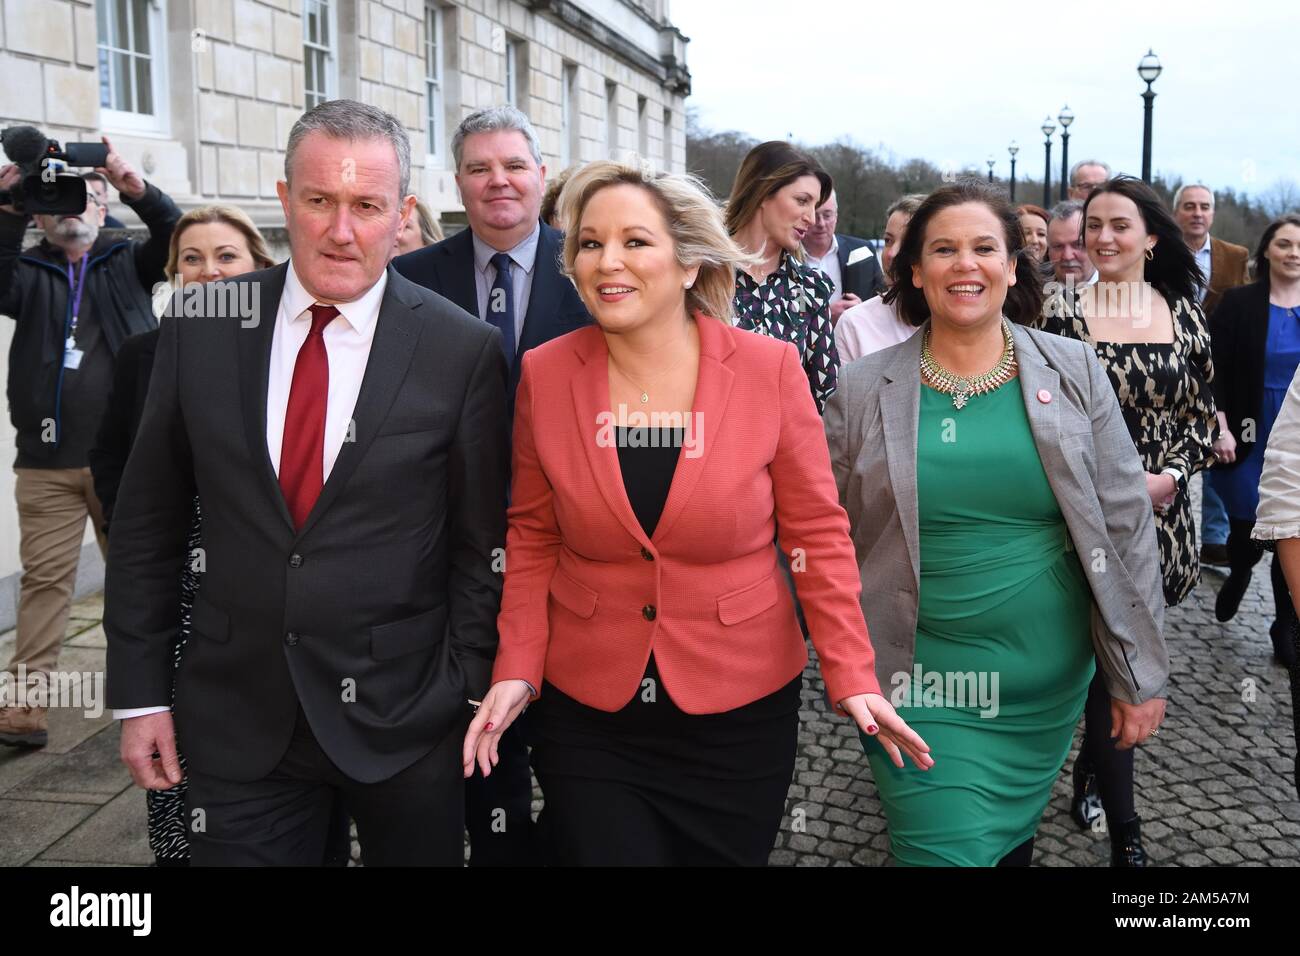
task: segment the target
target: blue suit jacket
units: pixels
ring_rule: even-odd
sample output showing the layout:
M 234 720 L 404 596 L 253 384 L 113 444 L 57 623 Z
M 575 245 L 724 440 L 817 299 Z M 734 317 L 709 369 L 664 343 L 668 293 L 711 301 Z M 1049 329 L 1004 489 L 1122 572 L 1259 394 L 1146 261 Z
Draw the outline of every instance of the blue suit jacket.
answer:
M 508 396 L 511 412 L 520 375 L 522 357 L 528 350 L 592 322 L 573 284 L 560 270 L 560 257 L 563 241 L 563 233 L 542 224 L 527 311 L 517 345 L 514 363 L 509 375 Z M 401 275 L 449 300 L 476 318 L 479 314 L 474 272 L 474 253 L 471 230 L 466 229 L 436 244 L 396 258 L 391 264 Z

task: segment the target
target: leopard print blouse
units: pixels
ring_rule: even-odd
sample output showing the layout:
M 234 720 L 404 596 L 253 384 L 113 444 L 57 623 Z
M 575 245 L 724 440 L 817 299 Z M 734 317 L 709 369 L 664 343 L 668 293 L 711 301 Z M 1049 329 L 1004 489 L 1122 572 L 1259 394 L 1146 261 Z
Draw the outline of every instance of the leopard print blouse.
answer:
M 1191 510 L 1188 482 L 1193 475 L 1214 463 L 1212 447 L 1217 428 L 1215 407 L 1211 384 L 1214 376 L 1207 321 L 1199 305 L 1183 297 L 1171 303 L 1174 331 L 1173 343 L 1129 343 L 1097 342 L 1091 337 L 1075 292 L 1068 302 L 1060 292 L 1045 303 L 1043 318 L 1034 324 L 1037 328 L 1083 341 L 1095 349 L 1116 394 L 1126 424 L 1146 471 L 1157 474 L 1170 467 L 1182 474 L 1174 502 L 1167 512 L 1154 514 L 1166 604 L 1170 607 L 1181 602 L 1197 584 L 1200 572 L 1194 519 Z

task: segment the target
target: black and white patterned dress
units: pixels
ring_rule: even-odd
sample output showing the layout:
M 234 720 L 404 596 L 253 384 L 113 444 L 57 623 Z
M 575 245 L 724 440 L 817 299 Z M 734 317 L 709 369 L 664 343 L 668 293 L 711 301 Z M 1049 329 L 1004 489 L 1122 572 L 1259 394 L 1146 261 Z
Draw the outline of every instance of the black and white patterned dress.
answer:
M 824 273 L 799 262 L 788 252 L 783 252 L 778 267 L 758 283 L 746 272 L 738 269 L 734 305 L 738 327 L 793 343 L 799 351 L 819 413 L 836 389 L 839 360 L 830 313 L 830 301 L 834 292 L 833 282 Z
M 1043 330 L 1079 339 L 1094 347 L 1118 399 L 1123 416 L 1146 472 L 1158 474 L 1168 467 L 1181 472 L 1176 498 L 1167 512 L 1154 514 L 1166 605 L 1178 605 L 1199 581 L 1199 559 L 1188 485 L 1191 476 L 1214 463 L 1212 446 L 1216 430 L 1216 411 L 1211 385 L 1214 376 L 1208 327 L 1200 305 L 1183 298 L 1171 303 L 1174 333 L 1173 343 L 1128 343 L 1096 342 L 1090 335 L 1075 294 L 1072 305 L 1057 297 L 1046 302 L 1043 319 L 1035 324 Z
M 146 790 L 149 844 L 159 865 L 188 865 L 190 855 L 185 800 L 188 788 L 184 776 L 181 783 L 165 791 Z M 201 524 L 198 497 L 194 501 L 193 517 L 187 542 L 186 557 L 180 576 L 181 616 L 173 652 L 173 665 L 177 668 L 190 633 L 193 602 L 201 579 L 196 560 L 201 551 Z M 178 741 L 178 756 L 182 775 L 186 773 L 188 765 Z M 171 702 L 174 708 L 175 687 L 173 683 Z

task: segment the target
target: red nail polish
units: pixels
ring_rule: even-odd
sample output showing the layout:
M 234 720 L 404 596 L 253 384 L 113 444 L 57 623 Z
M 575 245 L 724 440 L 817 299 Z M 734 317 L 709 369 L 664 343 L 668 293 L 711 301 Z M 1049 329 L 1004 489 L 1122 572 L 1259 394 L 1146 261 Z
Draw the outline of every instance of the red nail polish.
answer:
M 869 725 L 867 729 L 869 734 L 874 734 L 878 732 L 878 727 L 875 725 Z
M 485 731 L 491 731 L 494 725 L 492 722 L 488 722 L 485 726 Z

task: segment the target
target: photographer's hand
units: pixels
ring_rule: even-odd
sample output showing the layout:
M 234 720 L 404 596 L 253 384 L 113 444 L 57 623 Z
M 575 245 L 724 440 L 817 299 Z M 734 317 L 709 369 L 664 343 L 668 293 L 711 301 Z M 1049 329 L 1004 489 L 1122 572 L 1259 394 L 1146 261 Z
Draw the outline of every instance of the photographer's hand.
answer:
M 145 194 L 146 188 L 144 180 L 134 168 L 114 149 L 108 137 L 104 136 L 101 141 L 109 148 L 105 166 L 95 170 L 104 175 L 125 200 L 137 200 Z
M 0 192 L 8 192 L 17 188 L 21 181 L 21 170 L 16 164 L 7 164 L 0 168 Z M 14 215 L 21 215 L 12 204 L 0 205 L 0 211 Z

